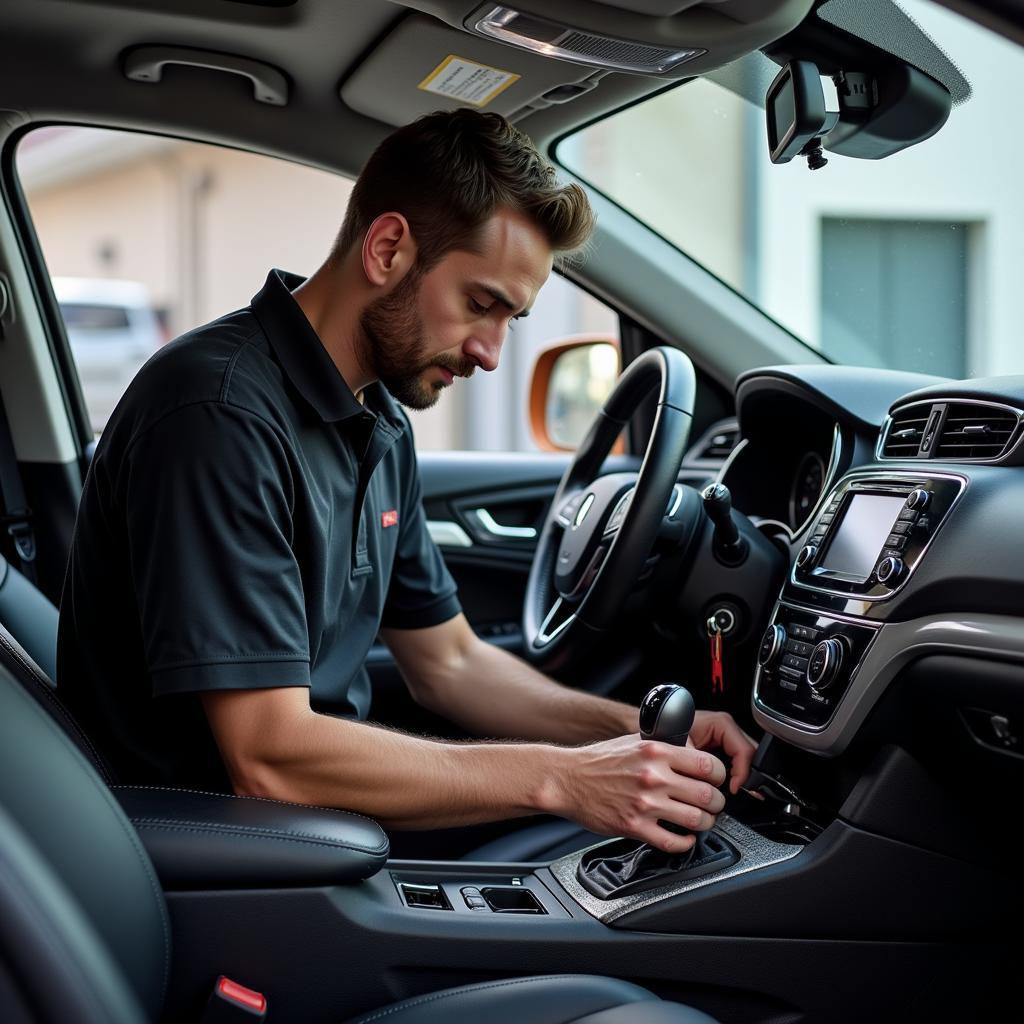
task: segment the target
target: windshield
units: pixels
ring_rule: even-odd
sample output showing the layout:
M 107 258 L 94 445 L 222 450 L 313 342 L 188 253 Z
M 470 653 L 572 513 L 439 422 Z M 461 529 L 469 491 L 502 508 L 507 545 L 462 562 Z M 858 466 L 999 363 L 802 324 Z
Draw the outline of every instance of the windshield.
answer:
M 768 160 L 763 111 L 718 82 L 738 82 L 769 62 L 759 53 L 712 77 L 687 83 L 597 123 L 563 141 L 557 156 L 570 170 L 641 219 L 829 359 L 839 363 L 913 370 L 957 377 L 1024 371 L 1024 347 L 1018 343 L 1024 209 L 1019 186 L 1024 148 L 1012 99 L 1024 74 L 1024 50 L 933 3 L 903 0 L 900 4 L 964 72 L 973 96 L 953 109 L 945 126 L 934 137 L 882 161 L 856 160 L 828 153 L 827 167 L 811 172 L 802 158 L 779 166 Z

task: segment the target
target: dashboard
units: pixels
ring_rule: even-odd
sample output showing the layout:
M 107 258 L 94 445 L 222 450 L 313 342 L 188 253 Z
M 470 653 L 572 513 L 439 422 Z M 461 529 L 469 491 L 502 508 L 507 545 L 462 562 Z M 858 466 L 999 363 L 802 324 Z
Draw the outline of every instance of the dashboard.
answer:
M 736 396 L 740 438 L 718 477 L 732 491 L 734 506 L 787 551 L 790 565 L 761 642 L 751 696 L 753 716 L 764 730 L 802 749 L 827 756 L 840 755 L 902 698 L 900 682 L 930 665 L 941 679 L 934 691 L 944 695 L 926 714 L 943 714 L 949 736 L 1003 762 L 1024 766 L 1024 513 L 1024 376 L 958 382 L 914 374 L 851 367 L 789 366 L 752 370 L 737 381 Z M 913 713 L 903 707 L 900 728 L 914 731 Z

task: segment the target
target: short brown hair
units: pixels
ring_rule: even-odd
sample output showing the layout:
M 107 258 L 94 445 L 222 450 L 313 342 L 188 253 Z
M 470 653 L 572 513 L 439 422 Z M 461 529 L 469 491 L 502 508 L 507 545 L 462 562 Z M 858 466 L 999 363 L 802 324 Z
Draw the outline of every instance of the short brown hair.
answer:
M 392 210 L 401 213 L 409 223 L 416 244 L 419 270 L 428 270 L 453 249 L 473 249 L 477 232 L 498 208 L 507 207 L 524 213 L 542 230 L 556 256 L 564 258 L 584 246 L 593 229 L 594 216 L 585 192 L 576 184 L 558 184 L 554 168 L 542 158 L 528 137 L 498 114 L 461 109 L 427 114 L 387 136 L 374 151 L 355 184 L 339 236 L 331 253 L 332 262 L 342 258 L 363 236 L 377 216 Z

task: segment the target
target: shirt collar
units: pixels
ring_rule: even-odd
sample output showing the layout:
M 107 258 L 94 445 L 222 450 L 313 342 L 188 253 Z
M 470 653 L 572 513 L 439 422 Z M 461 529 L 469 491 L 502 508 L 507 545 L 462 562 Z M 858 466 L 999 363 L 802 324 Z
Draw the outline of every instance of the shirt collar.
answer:
M 305 280 L 302 276 L 279 270 L 272 269 L 263 287 L 252 299 L 251 307 L 264 332 L 279 363 L 292 384 L 324 422 L 336 422 L 373 412 L 379 413 L 398 431 L 404 430 L 405 421 L 395 401 L 380 383 L 372 384 L 364 390 L 365 405 L 360 403 L 337 368 L 316 332 L 292 294 Z

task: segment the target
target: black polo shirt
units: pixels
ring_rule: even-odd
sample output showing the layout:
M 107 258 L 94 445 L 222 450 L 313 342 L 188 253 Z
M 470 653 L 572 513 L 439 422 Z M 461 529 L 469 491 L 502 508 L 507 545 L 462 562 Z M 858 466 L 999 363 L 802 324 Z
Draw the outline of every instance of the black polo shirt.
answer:
M 58 690 L 123 780 L 227 787 L 226 776 L 197 695 L 200 691 L 309 686 L 311 706 L 319 712 L 364 719 L 371 697 L 363 660 L 381 625 L 410 628 L 439 624 L 459 612 L 456 587 L 426 529 L 411 430 L 404 413 L 380 384 L 368 387 L 360 405 L 290 293 L 303 279 L 274 270 L 250 306 L 195 330 L 162 349 L 138 374 L 102 434 L 84 487 L 61 604 L 58 646 Z

